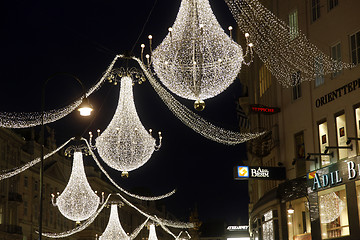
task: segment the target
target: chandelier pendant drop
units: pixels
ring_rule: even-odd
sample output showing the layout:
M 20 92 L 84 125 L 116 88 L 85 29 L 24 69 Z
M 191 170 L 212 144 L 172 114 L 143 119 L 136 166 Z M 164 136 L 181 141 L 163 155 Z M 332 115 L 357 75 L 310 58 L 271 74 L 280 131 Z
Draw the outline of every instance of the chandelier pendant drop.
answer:
M 150 224 L 149 227 L 149 235 L 148 240 L 158 240 L 155 229 L 155 225 L 154 224 Z
M 224 91 L 235 79 L 241 68 L 243 60 L 243 52 L 241 46 L 236 43 L 224 32 L 213 13 L 208 0 L 182 0 L 178 14 L 173 26 L 169 29 L 169 33 L 158 47 L 152 52 L 151 61 L 155 71 L 161 82 L 172 92 L 181 97 L 195 101 L 195 109 L 202 110 L 205 106 L 202 100 L 214 97 Z
M 130 238 L 126 233 L 122 227 L 119 219 L 118 210 L 118 205 L 116 204 L 111 204 L 111 210 L 109 219 L 108 224 L 105 230 L 101 236 L 100 235 L 99 240 L 130 240 Z
M 87 219 L 95 213 L 100 203 L 100 199 L 97 195 L 91 188 L 87 180 L 85 173 L 83 162 L 83 156 L 81 151 L 75 151 L 73 163 L 72 170 L 69 181 L 63 192 L 57 197 L 55 202 L 55 196 L 56 195 L 52 194 L 52 202 L 54 206 L 57 206 L 62 215 L 69 219 L 73 221 L 79 222 Z
M 121 83 L 119 100 L 117 108 L 113 118 L 105 130 L 96 138 L 96 142 L 95 144 L 99 154 L 106 164 L 115 169 L 123 172 L 122 176 L 127 177 L 128 172 L 138 168 L 145 164 L 150 158 L 153 152 L 159 148 L 161 144 L 161 132 L 159 132 L 159 145 L 156 145 L 156 140 L 151 136 L 152 130 L 147 131 L 142 124 L 137 114 L 133 97 L 133 81 L 131 77 L 126 76 L 121 78 Z

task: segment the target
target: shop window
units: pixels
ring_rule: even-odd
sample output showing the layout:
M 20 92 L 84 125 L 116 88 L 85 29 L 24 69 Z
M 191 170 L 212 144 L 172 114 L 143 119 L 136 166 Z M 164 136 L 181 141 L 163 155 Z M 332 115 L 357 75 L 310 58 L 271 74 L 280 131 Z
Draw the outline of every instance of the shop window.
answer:
M 347 209 L 346 192 L 345 185 L 332 188 L 322 191 L 318 192 L 319 209 L 321 228 L 322 239 L 329 239 L 339 237 L 346 236 L 350 234 L 349 230 L 348 213 Z
M 350 36 L 350 41 L 351 55 L 351 59 L 353 64 L 356 65 L 360 63 L 360 31 L 358 31 L 358 32 Z
M 334 61 L 335 59 L 334 66 L 334 72 L 332 74 L 332 78 L 335 78 L 341 74 L 341 69 L 339 69 L 341 60 L 341 47 L 340 43 L 337 44 L 331 47 L 331 57 Z
M 337 137 L 337 142 L 338 146 L 346 146 L 347 137 L 346 130 L 346 121 L 345 114 L 343 114 L 336 117 L 336 121 Z M 338 152 L 339 160 L 344 159 L 348 157 L 348 150 L 346 149 L 338 149 Z
M 357 107 L 355 110 L 356 127 L 356 130 L 357 138 L 360 138 L 360 107 Z M 357 155 L 360 155 L 360 141 L 355 141 L 357 142 L 356 146 L 357 144 Z
M 359 222 L 360 220 L 360 180 L 358 181 L 356 181 L 356 193 L 357 199 L 358 209 L 359 215 L 358 213 L 359 217 Z
M 270 210 L 263 215 L 262 222 L 262 239 L 267 240 L 272 240 L 279 239 L 279 230 L 278 217 L 277 210 Z
M 322 122 L 324 123 L 318 124 L 319 135 L 319 139 L 320 151 L 322 154 L 325 150 L 326 146 L 329 146 L 328 141 L 328 131 L 327 122 Z M 330 156 L 324 155 L 319 157 L 321 158 L 321 165 L 322 167 L 326 166 L 330 164 Z
M 296 8 L 294 11 L 290 12 L 289 17 L 289 22 L 290 40 L 291 40 L 295 38 L 299 35 L 298 18 L 298 12 Z
M 306 236 L 311 236 L 311 225 L 310 221 L 309 204 L 306 197 L 298 199 L 291 201 L 291 204 L 291 205 L 295 212 L 291 213 L 288 212 L 288 216 L 287 220 L 288 224 L 288 239 L 292 239 L 296 240 L 301 239 L 305 239 Z M 289 209 L 290 205 L 290 203 L 287 203 L 287 209 Z

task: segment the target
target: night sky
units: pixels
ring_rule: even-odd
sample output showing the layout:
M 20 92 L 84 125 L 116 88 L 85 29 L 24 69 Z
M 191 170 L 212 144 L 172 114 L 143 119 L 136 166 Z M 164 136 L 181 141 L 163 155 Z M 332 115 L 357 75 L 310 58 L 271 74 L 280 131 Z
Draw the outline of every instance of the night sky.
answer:
M 140 34 L 155 1 L 92 0 L 86 1 L 27 1 L 13 0 L 0 2 L 1 56 L 0 70 L 1 74 L 0 111 L 15 112 L 40 111 L 41 86 L 48 77 L 59 72 L 72 73 L 82 81 L 87 89 L 96 83 L 116 55 L 132 49 L 135 43 L 134 55 L 139 57 L 141 43 L 148 44 L 147 35 L 153 34 L 153 47 L 158 45 L 166 35 L 168 27 L 173 25 L 181 0 L 158 0 L 142 34 Z M 247 182 L 233 181 L 233 167 L 242 163 L 246 156 L 244 145 L 228 146 L 205 139 L 181 123 L 167 108 L 147 81 L 143 85 L 134 85 L 134 95 L 136 107 L 141 120 L 146 129 L 152 128 L 155 132 L 163 131 L 163 146 L 144 166 L 130 173 L 129 179 L 120 179 L 119 172 L 111 171 L 113 177 L 119 180 L 119 184 L 128 190 L 137 187 L 147 188 L 154 195 L 163 194 L 176 188 L 178 192 L 166 200 L 167 208 L 181 219 L 187 220 L 189 210 L 197 205 L 201 220 L 218 219 L 226 220 L 228 224 L 236 224 L 239 219 L 242 224 L 247 224 Z M 75 112 L 55 123 L 48 125 L 55 128 L 57 143 L 60 144 L 71 137 L 89 131 L 103 130 L 110 121 L 115 110 L 119 91 L 118 87 L 107 84 L 89 98 L 96 111 L 90 119 L 82 119 Z M 241 84 L 237 80 L 221 95 L 206 101 L 207 107 L 201 115 L 216 125 L 233 130 L 238 130 L 235 102 L 240 95 Z M 73 79 L 57 77 L 46 86 L 46 109 L 58 108 L 71 102 L 81 95 L 81 88 Z M 235 23 L 224 1 L 218 0 L 209 0 L 213 10 L 224 30 Z M 192 108 L 193 101 L 179 99 L 184 104 Z M 119 61 L 117 66 L 125 66 L 125 62 Z

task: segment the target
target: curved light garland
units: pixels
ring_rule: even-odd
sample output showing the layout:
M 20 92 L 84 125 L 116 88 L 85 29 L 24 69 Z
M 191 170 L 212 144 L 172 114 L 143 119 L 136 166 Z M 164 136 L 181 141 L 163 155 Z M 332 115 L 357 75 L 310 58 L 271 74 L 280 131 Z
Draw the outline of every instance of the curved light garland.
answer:
M 75 151 L 74 156 L 72 170 L 69 181 L 63 192 L 57 197 L 55 205 L 57 206 L 62 215 L 71 220 L 79 222 L 87 219 L 95 213 L 100 203 L 100 199 L 91 188 L 88 182 L 86 177 L 85 172 L 82 153 L 79 151 Z
M 0 171 L 0 181 L 7 178 L 14 176 L 22 172 L 35 165 L 41 161 L 41 158 L 39 157 L 19 167 L 14 168 Z M 51 152 L 46 154 L 44 157 L 44 160 L 50 157 L 56 153 L 66 145 L 72 140 L 75 138 L 71 138 L 59 147 Z
M 155 149 L 157 148 L 155 139 L 151 136 L 151 132 L 147 132 L 141 122 L 137 114 L 134 102 L 132 86 L 133 82 L 132 78 L 126 76 L 121 78 L 120 94 L 117 108 L 113 118 L 105 130 L 96 139 L 96 146 L 99 154 L 106 164 L 119 171 L 128 172 L 138 168 L 145 164 L 150 158 Z
M 122 227 L 119 219 L 118 210 L 118 205 L 116 204 L 111 204 L 111 210 L 109 220 L 106 228 L 102 235 L 99 238 L 99 240 L 130 240 L 130 238 L 126 233 Z
M 338 196 L 335 192 L 331 192 L 331 193 L 325 195 L 319 196 L 320 214 L 320 219 L 321 223 L 328 223 L 332 222 L 338 218 L 344 208 L 345 204 Z
M 9 128 L 26 128 L 41 125 L 41 112 L 31 112 L 27 113 L 21 112 L 20 113 L 14 112 L 0 112 L 0 127 Z M 44 124 L 54 122 L 66 116 L 77 108 L 82 102 L 83 96 L 72 103 L 64 107 L 59 109 L 55 109 L 48 111 L 44 112 Z M 105 81 L 107 76 L 113 67 L 119 57 L 120 59 L 124 55 L 117 55 L 114 59 L 98 82 L 91 88 L 85 93 L 85 97 L 89 96 L 94 92 L 98 90 Z
M 314 80 L 316 76 L 335 72 L 345 68 L 351 68 L 353 65 L 337 61 L 332 59 L 320 50 L 307 39 L 300 31 L 296 37 L 292 37 L 290 33 L 290 27 L 283 21 L 277 18 L 272 12 L 267 9 L 257 0 L 225 0 L 242 33 L 248 33 L 249 39 L 253 44 L 254 50 L 266 66 L 282 85 L 287 86 L 292 86 L 297 84 L 301 81 L 309 81 Z M 294 74 L 301 71 L 301 78 L 294 81 Z M 317 68 L 321 65 L 321 71 Z
M 162 83 L 172 92 L 184 98 L 194 100 L 202 100 L 214 97 L 224 91 L 235 79 L 240 70 L 243 59 L 243 52 L 241 47 L 237 44 L 224 32 L 213 13 L 208 0 L 182 0 L 178 14 L 173 26 L 169 29 L 169 33 L 162 42 L 152 53 L 151 57 L 154 69 Z
M 99 161 L 96 156 L 92 150 L 92 148 L 89 143 L 86 139 L 82 138 L 86 143 L 87 146 L 89 150 L 90 155 L 91 155 L 96 163 L 100 169 L 113 185 L 121 191 L 129 196 L 142 200 L 151 201 L 158 200 L 169 197 L 175 193 L 175 190 L 163 195 L 154 197 L 147 197 L 133 194 L 120 187 L 110 176 L 101 165 Z
M 258 137 L 264 134 L 266 132 L 250 133 L 244 133 L 236 132 L 228 130 L 218 127 L 214 125 L 195 113 L 190 110 L 183 105 L 172 96 L 154 77 L 151 73 L 145 66 L 138 58 L 133 57 L 134 60 L 138 62 L 152 86 L 163 101 L 167 106 L 179 120 L 181 120 L 184 124 L 192 129 L 196 132 L 209 139 L 221 143 L 231 145 L 239 144 Z

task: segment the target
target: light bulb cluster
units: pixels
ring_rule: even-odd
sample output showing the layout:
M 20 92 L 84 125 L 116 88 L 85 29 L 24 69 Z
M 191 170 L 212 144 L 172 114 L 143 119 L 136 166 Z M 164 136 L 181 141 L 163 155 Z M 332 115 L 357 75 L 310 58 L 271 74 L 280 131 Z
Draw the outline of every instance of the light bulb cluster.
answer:
M 29 113 L 21 112 L 0 112 L 0 127 L 9 128 L 27 128 L 40 125 L 42 124 L 42 119 L 41 112 L 27 112 Z M 58 109 L 54 109 L 49 111 L 45 111 L 43 115 L 44 123 L 45 124 L 51 123 L 56 121 L 66 116 L 75 110 L 82 102 L 82 97 L 72 103 L 64 107 Z M 123 55 L 117 55 L 114 59 L 98 82 L 93 86 L 85 93 L 85 97 L 89 96 L 100 88 L 105 81 L 111 70 L 116 62 L 119 58 L 123 57 Z
M 229 37 L 221 27 L 212 11 L 208 0 L 182 0 L 180 8 L 175 21 L 168 34 L 159 46 L 152 52 L 151 59 L 154 69 L 161 82 L 172 92 L 184 98 L 194 100 L 202 100 L 214 97 L 224 91 L 235 79 L 240 70 L 243 59 L 243 53 L 242 48 Z
M 307 39 L 306 36 L 299 31 L 297 36 L 293 37 L 289 26 L 283 21 L 276 17 L 272 12 L 267 9 L 257 0 L 225 0 L 234 18 L 237 22 L 239 29 L 245 33 L 249 33 L 250 40 L 253 44 L 254 50 L 266 66 L 282 85 L 287 87 L 295 85 L 302 81 L 309 81 L 314 80 L 316 76 L 322 76 L 322 75 L 339 71 L 343 69 L 352 67 L 352 65 L 334 60 L 320 50 Z M 300 79 L 293 76 L 300 70 L 301 74 Z
M 157 148 L 155 139 L 151 135 L 143 126 L 137 114 L 134 102 L 132 85 L 133 81 L 131 77 L 127 76 L 121 78 L 120 94 L 117 108 L 113 118 L 105 130 L 96 139 L 96 147 L 101 158 L 111 167 L 119 171 L 128 172 L 138 168 L 145 164 L 150 158 L 155 149 Z M 159 131 L 159 138 L 161 143 L 161 134 Z
M 339 217 L 341 213 L 344 208 L 345 204 L 338 196 L 335 192 L 331 192 L 331 193 L 320 196 L 319 197 L 319 202 L 320 222 L 323 223 L 330 223 L 337 219 Z
M 0 171 L 0 181 L 7 178 L 14 176 L 22 172 L 35 165 L 41 161 L 41 158 L 39 157 L 21 166 L 10 169 Z M 44 155 L 44 160 L 50 157 L 66 146 L 70 141 L 74 139 L 75 138 L 71 138 L 59 147 L 56 149 Z
M 130 238 L 126 233 L 122 227 L 119 218 L 118 209 L 118 205 L 116 204 L 111 204 L 111 210 L 109 220 L 106 228 L 102 235 L 99 238 L 99 240 L 130 240 Z
M 83 157 L 82 152 L 78 151 L 74 153 L 74 157 L 72 169 L 71 173 L 70 178 L 64 190 L 56 199 L 56 204 L 54 200 L 54 205 L 56 205 L 63 216 L 73 221 L 77 221 L 77 222 L 85 220 L 95 213 L 100 203 L 100 199 L 97 195 L 91 188 L 88 182 L 86 177 L 85 172 L 83 161 Z
M 163 101 L 178 119 L 182 121 L 185 125 L 189 127 L 201 135 L 211 140 L 221 143 L 231 145 L 239 144 L 258 137 L 265 133 L 264 132 L 250 133 L 244 133 L 236 132 L 224 129 L 216 126 L 206 120 L 200 116 L 193 112 L 183 105 L 177 100 L 156 80 L 152 74 L 140 60 L 136 58 L 132 59 L 136 60 L 144 72 L 152 86 Z

